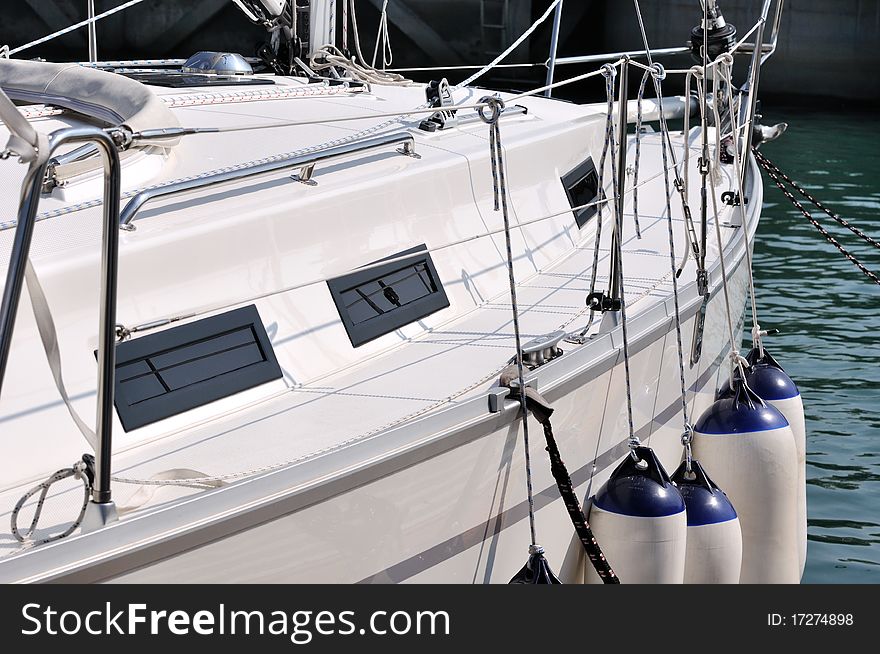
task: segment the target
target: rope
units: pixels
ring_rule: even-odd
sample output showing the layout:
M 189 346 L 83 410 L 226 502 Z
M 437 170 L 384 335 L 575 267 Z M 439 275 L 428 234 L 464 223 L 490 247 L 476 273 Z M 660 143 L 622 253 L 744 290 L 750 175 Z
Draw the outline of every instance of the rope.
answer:
M 848 229 L 867 243 L 880 250 L 880 242 L 865 233 L 860 229 L 841 217 L 826 206 L 807 191 L 774 164 L 758 149 L 754 147 L 753 151 L 757 160 L 768 173 L 772 170 L 777 176 L 786 182 L 811 203 L 842 226 Z
M 528 425 L 528 409 L 526 401 L 526 390 L 517 298 L 516 293 L 516 285 L 508 205 L 508 197 L 503 150 L 500 127 L 498 120 L 505 106 L 501 98 L 486 96 L 480 101 L 486 104 L 491 113 L 487 114 L 484 110 L 480 110 L 480 117 L 489 126 L 491 167 L 492 171 L 494 196 L 494 210 L 502 212 L 504 227 L 508 273 L 516 352 L 516 361 L 522 417 L 530 532 L 532 546 L 537 544 L 536 534 Z
M 602 73 L 605 78 L 607 109 L 606 116 L 605 138 L 598 170 L 598 193 L 599 201 L 597 205 L 597 222 L 594 240 L 594 247 L 589 296 L 595 295 L 603 221 L 602 209 L 604 204 L 609 201 L 604 190 L 604 178 L 605 166 L 609 149 L 612 145 L 614 140 L 613 130 L 614 126 L 613 112 L 614 98 L 614 82 L 617 72 L 613 66 L 607 64 L 602 67 Z M 591 327 L 595 319 L 596 307 L 590 306 L 589 320 L 578 337 L 583 338 Z M 633 193 L 637 193 L 637 184 L 634 182 Z
M 62 539 L 70 535 L 82 524 L 90 499 L 91 484 L 88 472 L 88 466 L 85 460 L 80 460 L 71 467 L 58 470 L 41 483 L 31 489 L 18 500 L 11 514 L 11 533 L 21 543 L 28 546 L 36 546 Z M 52 485 L 71 477 L 82 481 L 84 490 L 83 501 L 79 514 L 72 524 L 63 532 L 34 540 L 34 536 L 39 522 L 47 495 Z M 18 524 L 18 515 L 30 498 L 39 494 L 34 514 L 29 527 L 23 533 Z
M 673 289 L 674 311 L 674 316 L 679 372 L 680 390 L 683 421 L 682 444 L 685 450 L 686 471 L 691 472 L 693 428 L 690 423 L 688 413 L 683 344 L 681 324 L 680 307 L 678 280 L 676 273 L 676 261 L 671 201 L 672 191 L 668 172 L 664 175 L 665 195 L 671 275 Z M 657 70 L 655 74 L 655 81 L 660 104 L 659 108 L 662 115 L 662 70 Z M 664 166 L 668 171 L 668 153 L 666 140 L 661 137 L 661 149 Z M 666 122 L 661 120 L 661 129 L 668 129 Z
M 696 240 L 696 235 L 687 195 L 687 176 L 685 171 L 684 180 L 678 169 L 670 132 L 662 108 L 662 92 L 659 82 L 663 80 L 668 73 L 659 63 L 654 64 L 639 1 L 633 0 L 634 7 L 646 55 L 648 67 L 632 60 L 631 64 L 649 71 L 657 71 L 659 75 L 652 75 L 660 113 L 661 134 L 668 142 L 668 153 L 675 171 L 675 186 L 679 193 L 684 217 L 686 242 L 682 261 L 675 275 L 680 275 L 686 264 L 691 247 L 693 248 L 695 257 L 699 261 L 699 247 Z M 684 114 L 685 125 L 684 134 L 684 158 L 688 157 L 689 150 L 687 136 L 690 112 L 686 110 Z M 690 102 L 689 87 L 686 76 L 686 84 L 685 101 Z M 690 75 L 691 70 L 685 72 Z
M 84 26 L 96 23 L 104 18 L 139 4 L 145 0 L 130 0 L 130 1 L 90 18 L 70 26 L 38 39 L 17 47 L 7 52 L 11 56 L 35 46 L 54 39 L 58 37 L 76 30 Z
M 745 204 L 746 200 L 743 184 L 743 169 L 741 148 L 734 141 L 734 161 L 737 184 L 737 190 L 739 194 L 743 226 L 743 234 L 745 245 L 745 253 L 748 270 L 749 289 L 753 327 L 752 332 L 753 345 L 758 348 L 759 354 L 763 358 L 763 347 L 760 326 L 758 322 L 752 255 L 749 239 L 748 216 Z M 732 71 L 733 56 L 725 53 L 722 58 L 726 57 L 724 65 L 719 67 L 719 73 L 725 75 L 727 86 L 728 104 L 730 108 L 731 126 L 733 133 L 737 135 L 739 118 L 738 112 L 734 111 Z
M 541 421 L 543 428 L 551 465 L 551 472 L 556 482 L 559 491 L 576 533 L 595 571 L 604 584 L 621 584 L 619 579 L 604 555 L 583 512 L 581 505 L 578 501 L 567 468 L 562 460 L 561 455 L 553 434 L 551 423 L 549 417 Z
M 638 186 L 638 178 L 640 167 L 641 141 L 641 135 L 643 119 L 643 100 L 646 84 L 652 71 L 646 70 L 643 74 L 641 81 L 638 88 L 637 101 L 637 111 L 635 131 L 635 159 L 633 169 L 633 182 L 634 188 Z M 633 199 L 633 212 L 635 231 L 637 238 L 642 239 L 638 215 L 638 192 L 634 190 Z
M 880 285 L 880 277 L 865 266 L 856 257 L 840 244 L 834 236 L 830 234 L 794 196 L 786 187 L 767 159 L 754 150 L 757 161 L 787 198 L 820 233 L 833 246 L 848 260 L 854 265 L 873 282 Z
M 385 71 L 393 62 L 393 56 L 390 39 L 387 14 L 388 0 L 384 0 L 381 9 L 379 23 L 377 29 L 377 37 L 372 60 L 371 67 L 375 69 L 377 56 L 380 48 L 380 43 L 382 46 L 382 70 Z

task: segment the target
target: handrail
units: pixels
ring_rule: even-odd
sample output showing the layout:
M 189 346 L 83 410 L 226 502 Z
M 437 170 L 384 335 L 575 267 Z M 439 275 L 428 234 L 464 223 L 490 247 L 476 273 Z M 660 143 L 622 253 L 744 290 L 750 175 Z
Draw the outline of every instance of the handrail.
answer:
M 30 165 L 24 179 L 16 229 L 0 309 L 0 395 L 3 386 L 19 304 L 23 287 L 43 181 L 54 151 L 65 144 L 89 142 L 97 144 L 102 154 L 105 180 L 103 204 L 103 246 L 101 268 L 102 285 L 101 289 L 98 358 L 96 474 L 92 492 L 92 504 L 100 505 L 99 513 L 106 521 L 114 515 L 110 488 L 115 365 L 115 341 L 118 265 L 118 225 L 121 196 L 121 166 L 118 152 L 112 137 L 103 130 L 93 127 L 60 129 L 49 136 L 48 152 Z
M 310 184 L 314 168 L 317 164 L 359 153 L 400 144 L 399 153 L 418 159 L 415 149 L 415 139 L 410 132 L 396 132 L 336 146 L 312 153 L 298 155 L 236 170 L 212 174 L 207 176 L 178 182 L 141 191 L 128 202 L 120 214 L 119 228 L 128 231 L 134 231 L 133 221 L 144 205 L 154 200 L 168 197 L 286 169 L 301 169 L 299 181 Z

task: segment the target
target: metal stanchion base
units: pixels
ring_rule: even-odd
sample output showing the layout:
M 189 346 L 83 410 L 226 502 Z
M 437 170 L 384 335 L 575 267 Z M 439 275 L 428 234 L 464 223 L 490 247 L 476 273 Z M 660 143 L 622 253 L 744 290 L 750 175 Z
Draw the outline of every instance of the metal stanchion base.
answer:
M 98 530 L 111 523 L 118 521 L 118 516 L 116 506 L 114 502 L 98 503 L 91 501 L 87 507 L 81 526 L 82 533 L 89 533 Z

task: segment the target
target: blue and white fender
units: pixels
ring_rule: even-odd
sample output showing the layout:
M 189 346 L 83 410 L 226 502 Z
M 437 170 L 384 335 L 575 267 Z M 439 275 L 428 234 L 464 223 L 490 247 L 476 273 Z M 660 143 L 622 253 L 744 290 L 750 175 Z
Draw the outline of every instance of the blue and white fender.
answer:
M 634 450 L 638 461 L 628 454 L 607 481 L 591 499 L 588 519 L 596 539 L 622 584 L 637 583 L 684 583 L 687 526 L 684 500 L 652 450 L 647 447 L 639 447 Z M 587 565 L 585 583 L 602 583 L 592 567 Z
M 803 402 L 797 386 L 765 348 L 762 356 L 756 347 L 750 351 L 746 357 L 750 365 L 746 378 L 747 385 L 764 400 L 780 411 L 788 421 L 793 433 L 797 450 L 798 482 L 798 517 L 799 569 L 802 576 L 805 565 L 807 546 L 806 460 L 806 434 Z
M 698 461 L 694 460 L 688 473 L 686 462 L 682 462 L 671 478 L 681 493 L 686 506 L 687 518 L 687 539 L 684 584 L 739 584 L 742 561 L 742 535 L 740 523 L 735 509 L 727 496 L 711 479 Z
M 800 580 L 798 529 L 798 489 L 797 450 L 793 433 L 784 415 L 753 392 L 739 375 L 734 375 L 732 395 L 715 401 L 701 416 L 694 427 L 693 456 L 712 471 L 713 479 L 727 494 L 738 514 L 742 530 L 743 553 L 740 583 L 796 583 Z

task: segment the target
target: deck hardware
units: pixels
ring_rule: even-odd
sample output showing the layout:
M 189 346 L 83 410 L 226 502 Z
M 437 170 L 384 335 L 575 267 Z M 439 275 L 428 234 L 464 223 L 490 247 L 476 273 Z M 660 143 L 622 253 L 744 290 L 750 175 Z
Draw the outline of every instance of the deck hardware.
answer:
M 542 365 L 562 355 L 564 351 L 557 346 L 567 334 L 563 329 L 531 340 L 522 346 L 523 360 L 524 365 L 533 370 Z M 515 356 L 510 362 L 515 362 Z
M 421 122 L 418 129 L 430 132 L 458 125 L 457 110 L 447 108 L 455 105 L 448 80 L 444 78 L 440 80 L 432 80 L 425 89 L 426 97 L 431 106 L 440 110 Z
M 313 180 L 312 177 L 314 170 L 314 164 L 303 166 L 298 174 L 291 175 L 291 179 L 308 186 L 317 186 L 317 181 Z
M 731 206 L 741 206 L 740 196 L 738 192 L 726 191 L 721 195 L 721 199 L 724 204 Z M 749 198 L 745 198 L 745 204 L 747 205 L 749 201 Z
M 621 302 L 620 298 L 614 298 L 602 292 L 595 292 L 587 296 L 586 304 L 591 310 L 605 312 L 620 310 Z
M 413 135 L 408 132 L 395 132 L 332 147 L 316 152 L 291 156 L 238 169 L 214 173 L 141 191 L 126 204 L 121 213 L 119 222 L 120 230 L 135 231 L 133 221 L 144 206 L 152 201 L 231 182 L 239 181 L 260 175 L 291 169 L 298 169 L 302 172 L 304 168 L 348 156 L 386 147 L 409 143 L 411 148 L 415 148 Z M 310 174 L 305 177 L 306 181 L 312 178 Z

